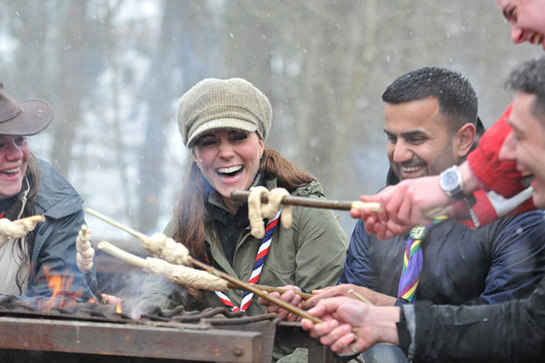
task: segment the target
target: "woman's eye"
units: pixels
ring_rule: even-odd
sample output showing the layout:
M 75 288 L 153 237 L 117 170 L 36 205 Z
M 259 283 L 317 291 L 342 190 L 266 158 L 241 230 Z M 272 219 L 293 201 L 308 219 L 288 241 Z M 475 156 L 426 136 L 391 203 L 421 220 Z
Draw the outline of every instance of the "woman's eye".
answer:
M 201 138 L 197 143 L 198 146 L 204 147 L 214 145 L 218 142 L 217 141 L 215 138 L 209 137 L 203 137 L 205 138 Z
M 245 139 L 248 137 L 246 133 L 238 132 L 234 132 L 229 135 L 231 140 L 238 141 L 240 141 Z

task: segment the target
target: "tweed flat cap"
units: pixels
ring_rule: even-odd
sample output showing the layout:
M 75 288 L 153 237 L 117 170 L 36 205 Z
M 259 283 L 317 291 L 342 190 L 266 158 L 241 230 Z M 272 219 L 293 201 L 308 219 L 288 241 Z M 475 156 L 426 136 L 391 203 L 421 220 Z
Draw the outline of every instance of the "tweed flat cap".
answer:
M 236 129 L 248 132 L 256 132 L 261 139 L 265 140 L 271 127 L 272 113 L 271 105 L 267 97 L 249 82 L 241 78 L 221 79 L 209 78 L 201 81 L 186 92 L 180 99 L 178 105 L 178 125 L 184 144 L 189 147 L 193 146 L 196 140 L 206 132 L 218 129 Z

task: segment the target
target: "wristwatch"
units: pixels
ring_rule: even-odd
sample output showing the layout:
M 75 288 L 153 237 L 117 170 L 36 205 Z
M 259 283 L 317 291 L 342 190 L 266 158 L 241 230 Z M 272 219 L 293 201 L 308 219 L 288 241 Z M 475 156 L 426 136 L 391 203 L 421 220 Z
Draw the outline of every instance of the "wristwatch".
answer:
M 462 176 L 456 165 L 444 170 L 440 175 L 440 186 L 445 192 L 449 197 L 454 198 L 460 200 L 464 198 L 463 185 Z

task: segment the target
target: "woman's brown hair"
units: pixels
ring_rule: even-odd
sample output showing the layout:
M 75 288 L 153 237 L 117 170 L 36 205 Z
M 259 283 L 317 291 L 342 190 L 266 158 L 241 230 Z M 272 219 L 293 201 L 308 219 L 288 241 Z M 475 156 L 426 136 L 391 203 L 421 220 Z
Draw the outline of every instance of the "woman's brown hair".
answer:
M 195 162 L 192 162 L 190 170 L 187 176 L 174 212 L 175 220 L 173 238 L 177 241 L 183 243 L 189 250 L 191 256 L 201 261 L 205 261 L 205 244 L 206 230 L 211 227 L 211 220 L 206 211 L 204 199 L 211 187 L 197 166 Z M 307 185 L 316 178 L 311 175 L 303 172 L 273 149 L 265 147 L 262 159 L 261 158 L 259 173 L 267 179 L 277 178 L 277 186 L 285 188 L 292 193 L 296 188 Z

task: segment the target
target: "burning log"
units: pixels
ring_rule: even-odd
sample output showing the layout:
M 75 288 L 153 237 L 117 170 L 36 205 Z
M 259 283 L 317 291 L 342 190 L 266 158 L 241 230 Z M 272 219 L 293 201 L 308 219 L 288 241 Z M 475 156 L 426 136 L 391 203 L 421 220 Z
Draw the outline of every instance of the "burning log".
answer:
M 24 238 L 30 231 L 34 230 L 38 222 L 44 222 L 46 218 L 42 215 L 36 215 L 12 221 L 6 218 L 0 219 L 0 247 L 2 247 L 5 243 L 11 239 Z
M 95 280 L 90 272 L 93 266 L 93 260 L 95 253 L 95 251 L 90 241 L 91 232 L 85 224 L 81 226 L 81 227 L 76 240 L 77 258 L 77 264 L 78 268 L 84 275 L 87 283 L 97 302 L 101 304 L 108 304 L 107 300 L 99 289 Z

